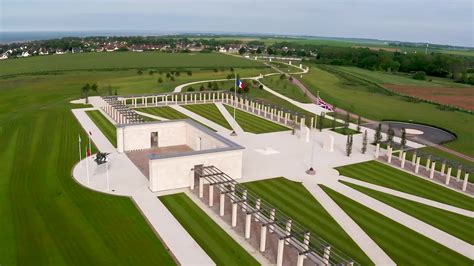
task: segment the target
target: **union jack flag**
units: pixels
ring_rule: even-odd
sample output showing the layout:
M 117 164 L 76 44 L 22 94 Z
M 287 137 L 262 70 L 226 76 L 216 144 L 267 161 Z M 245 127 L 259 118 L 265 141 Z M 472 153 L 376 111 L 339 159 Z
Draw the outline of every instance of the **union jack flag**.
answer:
M 329 104 L 324 101 L 319 97 L 317 99 L 317 105 L 329 111 L 334 111 L 334 110 L 333 106 Z

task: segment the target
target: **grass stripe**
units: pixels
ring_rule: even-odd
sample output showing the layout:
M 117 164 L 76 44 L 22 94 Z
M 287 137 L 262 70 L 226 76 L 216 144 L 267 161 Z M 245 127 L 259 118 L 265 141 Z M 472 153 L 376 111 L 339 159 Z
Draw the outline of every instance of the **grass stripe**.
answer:
M 283 126 L 272 122 L 249 113 L 236 109 L 236 119 L 237 123 L 241 126 L 244 131 L 259 134 L 263 133 L 267 133 L 290 130 L 288 128 Z M 229 114 L 233 115 L 234 109 L 228 105 L 224 105 Z
M 94 111 L 86 111 L 86 113 L 106 137 L 111 143 L 115 148 L 117 143 L 116 136 L 116 128 L 101 112 L 97 110 L 92 110 Z
M 218 124 L 227 129 L 232 130 L 232 129 L 228 122 L 227 121 L 214 104 L 194 104 L 192 105 L 183 105 L 184 108 L 205 118 Z

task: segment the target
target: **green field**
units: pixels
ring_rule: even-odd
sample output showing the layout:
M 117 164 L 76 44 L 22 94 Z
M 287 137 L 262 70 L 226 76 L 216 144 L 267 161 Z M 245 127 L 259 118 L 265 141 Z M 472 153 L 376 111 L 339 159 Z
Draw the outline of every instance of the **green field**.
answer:
M 377 120 L 396 120 L 417 122 L 443 128 L 455 133 L 458 140 L 442 145 L 470 156 L 474 156 L 474 143 L 472 140 L 474 136 L 474 127 L 465 126 L 474 124 L 474 116 L 463 112 L 440 110 L 434 105 L 426 103 L 415 103 L 406 101 L 403 97 L 394 95 L 388 95 L 381 89 L 362 80 L 336 72 L 329 72 L 319 67 L 312 67 L 309 74 L 304 75 L 301 81 L 315 94 L 319 91 L 322 98 L 327 101 L 341 108 L 370 119 Z
M 235 120 L 242 128 L 245 132 L 249 132 L 257 134 L 276 132 L 289 130 L 289 128 L 283 126 L 272 122 L 249 113 L 236 109 L 236 115 Z M 227 105 L 224 105 L 227 111 L 233 116 L 234 108 Z
M 223 127 L 232 130 L 232 128 L 224 117 L 218 109 L 214 104 L 194 104 L 192 105 L 183 105 L 182 107 L 186 108 L 186 109 L 199 115 L 222 126 Z
M 349 177 L 377 185 L 433 200 L 450 205 L 472 211 L 474 211 L 474 199 L 461 193 L 448 189 L 434 183 L 412 175 L 376 161 L 370 161 L 368 162 L 360 163 L 336 168 L 341 175 Z
M 301 91 L 299 87 L 289 81 L 288 78 L 282 79 L 281 80 L 280 75 L 274 75 L 272 76 L 267 76 L 261 80 L 266 86 L 275 91 L 283 95 L 302 103 L 309 103 L 311 102 L 307 96 Z
M 362 132 L 359 132 L 353 129 L 349 128 L 339 127 L 341 128 L 335 128 L 333 131 L 332 129 L 330 130 L 343 135 L 355 134 L 359 134 Z
M 173 215 L 193 238 L 217 265 L 258 265 L 260 264 L 221 228 L 184 193 L 158 197 Z
M 217 131 L 210 127 L 195 120 L 168 106 L 161 106 L 163 107 L 143 108 L 137 108 L 136 110 L 138 111 L 147 113 L 171 120 L 188 119 L 190 119 L 197 123 L 206 127 L 213 131 Z
M 409 200 L 360 186 L 344 181 L 340 181 L 340 182 L 365 194 L 389 205 L 403 212 L 454 236 L 471 244 L 474 244 L 474 219 L 466 216 L 447 211 L 433 207 Z
M 365 254 L 315 199 L 300 183 L 290 181 L 283 178 L 275 178 L 247 183 L 243 184 L 250 190 L 256 193 L 264 200 L 268 202 L 294 219 L 294 220 L 310 230 L 312 234 L 316 234 L 353 259 L 362 265 L 369 265 L 373 264 L 369 258 Z
M 85 70 L 95 70 L 106 69 L 111 70 L 139 68 L 144 69 L 155 69 L 159 68 L 168 69 L 190 69 L 194 68 L 205 69 L 228 69 L 231 67 L 250 68 L 259 67 L 264 68 L 265 66 L 257 61 L 234 57 L 216 53 L 171 53 L 149 52 L 140 53 L 128 52 L 121 52 L 107 53 L 87 53 L 44 56 L 39 56 L 10 60 L 2 60 L 0 63 L 0 76 L 6 75 L 30 73 L 58 71 Z
M 354 201 L 342 195 L 327 187 L 321 185 L 321 188 L 351 217 L 387 254 L 393 261 L 399 265 L 472 265 L 472 261 L 467 258 L 428 238 Z
M 116 147 L 117 141 L 116 131 L 116 127 L 98 110 L 94 110 L 92 111 L 86 111 L 86 113 L 89 117 L 94 123 L 101 131 L 106 137 L 114 147 Z

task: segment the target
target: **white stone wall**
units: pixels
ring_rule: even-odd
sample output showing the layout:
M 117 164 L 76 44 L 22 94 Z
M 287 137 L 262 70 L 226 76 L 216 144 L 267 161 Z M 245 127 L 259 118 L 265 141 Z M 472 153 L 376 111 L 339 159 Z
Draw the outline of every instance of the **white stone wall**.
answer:
M 215 166 L 234 179 L 238 179 L 242 177 L 242 160 L 243 150 L 234 150 L 232 151 L 227 151 L 178 157 L 151 160 L 149 161 L 150 171 L 150 188 L 153 192 L 160 191 L 187 187 L 191 186 L 194 179 L 194 172 L 190 170 L 196 165 Z
M 183 121 L 178 121 L 173 123 L 163 123 L 147 124 L 127 126 L 117 129 L 117 146 L 119 152 L 145 149 L 151 148 L 151 132 L 158 132 L 158 147 L 162 147 L 186 144 L 186 129 L 189 125 Z M 123 147 L 123 150 L 121 151 L 119 147 Z M 124 134 L 121 136 L 118 134 Z
M 226 147 L 226 145 L 220 141 L 211 136 L 196 128 L 190 125 L 188 125 L 186 129 L 186 145 L 187 145 L 194 150 L 198 151 L 198 150 L 204 150 L 220 148 Z M 200 143 L 201 141 L 201 145 L 200 149 L 199 149 L 198 144 L 198 138 L 201 138 Z

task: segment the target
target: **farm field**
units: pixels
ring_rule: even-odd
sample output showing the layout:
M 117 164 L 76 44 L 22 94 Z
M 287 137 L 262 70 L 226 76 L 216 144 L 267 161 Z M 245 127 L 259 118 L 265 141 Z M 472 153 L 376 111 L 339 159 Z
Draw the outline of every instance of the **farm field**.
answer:
M 191 105 L 183 105 L 182 107 L 203 117 L 220 125 L 225 128 L 232 130 L 232 128 L 227 121 L 220 112 L 217 107 L 213 104 L 195 104 Z
M 96 110 L 92 110 L 94 111 L 86 111 L 86 113 L 89 117 L 94 123 L 101 131 L 115 148 L 117 144 L 116 128 L 100 111 Z
M 467 258 L 428 238 L 366 207 L 327 187 L 321 185 L 321 187 L 352 219 L 382 248 L 392 260 L 399 265 L 471 265 L 472 261 Z
M 31 73 L 79 70 L 101 70 L 138 69 L 179 69 L 183 70 L 188 69 L 229 69 L 230 67 L 251 68 L 265 68 L 264 65 L 256 61 L 214 53 L 170 53 L 148 52 L 139 53 L 129 52 L 123 52 L 107 53 L 89 53 L 40 56 L 10 60 L 4 60 L 0 63 L 1 75 L 7 75 Z
M 299 183 L 288 180 L 281 177 L 266 180 L 244 183 L 248 189 L 258 194 L 261 198 L 274 206 L 317 235 L 330 243 L 347 255 L 362 265 L 373 265 L 371 261 L 355 243 L 306 189 Z
M 391 96 L 381 89 L 362 80 L 336 72 L 330 72 L 318 67 L 312 67 L 309 73 L 303 76 L 301 80 L 315 95 L 318 91 L 323 99 L 341 108 L 370 119 L 379 120 L 411 121 L 436 126 L 457 134 L 457 140 L 442 145 L 446 147 L 465 154 L 469 156 L 474 156 L 474 142 L 471 141 L 474 136 L 474 128 L 466 126 L 474 123 L 474 116 L 467 113 L 456 111 L 440 110 L 434 105 L 426 103 L 416 103 L 406 101 L 403 97 L 394 95 Z M 351 98 L 346 96 L 351 94 Z
M 173 215 L 193 238 L 217 265 L 259 265 L 259 263 L 234 240 L 217 224 L 203 211 L 184 193 L 158 197 Z
M 190 119 L 199 124 L 203 125 L 203 126 L 208 128 L 213 131 L 217 131 L 208 126 L 201 123 L 183 114 L 168 106 L 161 106 L 163 107 L 145 108 L 138 108 L 135 110 L 157 116 L 171 120 L 188 119 Z
M 472 211 L 474 211 L 474 199 L 458 192 L 445 188 L 439 185 L 383 164 L 376 161 L 367 162 L 349 165 L 336 168 L 341 175 L 403 192 L 443 203 Z
M 236 109 L 236 115 L 235 120 L 242 128 L 245 132 L 249 132 L 257 134 L 274 132 L 290 130 L 288 128 L 256 116 L 240 110 Z M 228 105 L 224 105 L 229 114 L 233 115 L 234 109 Z
M 299 87 L 294 84 L 288 80 L 288 78 L 281 79 L 279 75 L 274 75 L 272 76 L 268 76 L 264 78 L 261 80 L 263 84 L 275 91 L 299 102 L 306 103 L 310 103 L 310 101 L 299 88 Z
M 447 211 L 398 197 L 374 190 L 343 181 L 340 182 L 365 194 L 371 197 L 389 205 L 403 212 L 454 236 L 471 244 L 474 244 L 474 218 L 472 218 Z

